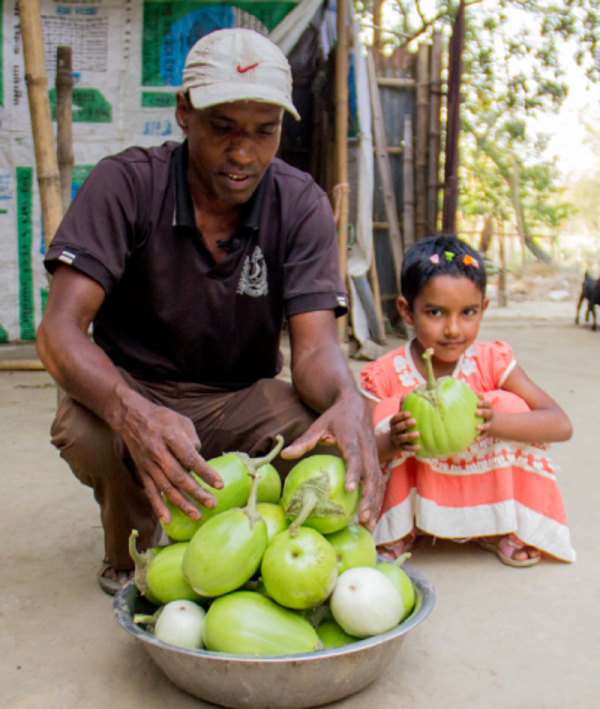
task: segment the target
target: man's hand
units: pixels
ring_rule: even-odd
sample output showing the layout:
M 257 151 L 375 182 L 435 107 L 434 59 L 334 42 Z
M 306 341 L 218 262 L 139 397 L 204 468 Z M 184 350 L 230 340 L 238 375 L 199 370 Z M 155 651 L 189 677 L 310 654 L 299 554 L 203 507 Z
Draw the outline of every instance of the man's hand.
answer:
M 319 443 L 329 445 L 337 444 L 343 455 L 346 466 L 345 488 L 349 492 L 354 491 L 358 485 L 362 484 L 362 498 L 359 508 L 359 521 L 371 530 L 375 527 L 383 500 L 385 485 L 378 460 L 373 428 L 371 410 L 364 398 L 356 391 L 342 396 L 314 422 L 306 432 L 292 444 L 284 449 L 281 454 L 283 458 L 290 459 L 298 458 L 309 452 Z
M 194 472 L 210 486 L 219 489 L 223 487 L 223 480 L 198 453 L 201 444 L 191 420 L 165 407 L 157 406 L 133 392 L 128 396 L 126 391 L 125 396 L 128 404 L 122 425 L 118 429 L 134 462 L 137 474 L 145 489 L 152 506 L 163 523 L 168 523 L 171 516 L 163 500 L 163 495 L 190 518 L 196 520 L 201 518 L 201 511 L 187 498 L 186 494 L 208 508 L 214 508 L 217 503 L 215 497 L 195 481 L 189 471 Z

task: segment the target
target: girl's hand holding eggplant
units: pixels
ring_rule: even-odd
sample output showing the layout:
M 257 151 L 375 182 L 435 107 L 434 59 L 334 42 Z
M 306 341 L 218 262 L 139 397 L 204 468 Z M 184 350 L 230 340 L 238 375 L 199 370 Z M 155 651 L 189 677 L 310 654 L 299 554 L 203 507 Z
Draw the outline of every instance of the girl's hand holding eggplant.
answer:
M 477 395 L 480 399 L 476 413 L 477 416 L 484 419 L 484 423 L 477 425 L 477 430 L 481 432 L 476 439 L 479 440 L 486 435 L 493 435 L 491 430 L 494 414 L 490 402 L 484 399 L 484 394 L 477 391 Z
M 401 398 L 399 412 L 390 419 L 390 436 L 391 442 L 394 448 L 408 452 L 417 452 L 421 447 L 415 442 L 419 435 L 418 431 L 406 432 L 416 425 L 416 421 L 408 411 L 402 411 L 402 405 L 405 397 Z

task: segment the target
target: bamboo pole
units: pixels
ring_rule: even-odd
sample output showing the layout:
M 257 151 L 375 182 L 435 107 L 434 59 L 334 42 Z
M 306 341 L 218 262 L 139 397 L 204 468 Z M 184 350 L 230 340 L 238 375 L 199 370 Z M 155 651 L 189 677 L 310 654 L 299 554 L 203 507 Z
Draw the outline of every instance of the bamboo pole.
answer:
M 437 232 L 438 212 L 439 212 L 440 168 L 441 120 L 440 110 L 441 106 L 441 91 L 442 83 L 441 79 L 442 63 L 442 31 L 435 31 L 432 38 L 430 84 L 430 109 L 429 132 L 428 181 L 427 214 L 427 234 L 432 235 Z
M 57 122 L 57 155 L 60 178 L 62 210 L 65 214 L 71 202 L 73 166 L 74 164 L 72 128 L 72 95 L 73 89 L 72 66 L 72 47 L 62 46 L 57 48 L 56 61 Z
M 415 233 L 417 241 L 427 236 L 427 152 L 429 109 L 429 45 L 421 43 L 418 50 L 417 63 L 417 88 L 416 95 L 417 107 L 415 179 L 416 204 Z
M 22 359 L 10 360 L 0 360 L 0 371 L 45 371 L 45 367 L 40 360 L 32 359 Z
M 338 246 L 340 266 L 342 277 L 346 283 L 347 275 L 348 225 L 349 213 L 348 157 L 347 148 L 348 118 L 348 83 L 349 57 L 346 22 L 346 0 L 337 0 L 336 6 L 337 24 L 337 33 L 335 74 L 336 110 L 335 120 L 336 130 L 335 142 L 336 146 L 336 187 L 339 191 L 338 216 L 337 226 L 338 232 Z M 347 342 L 347 316 L 338 319 L 338 338 L 341 344 Z
M 383 48 L 382 35 L 381 26 L 382 28 L 382 12 L 383 0 L 373 0 L 373 21 L 374 25 L 373 42 L 373 47 L 377 53 L 381 52 Z
M 381 336 L 381 342 L 383 345 L 386 341 L 385 321 L 382 306 L 381 293 L 376 258 L 375 248 L 373 248 L 369 274 L 371 287 L 373 292 L 373 296 L 375 304 L 375 308 Z
M 47 250 L 62 218 L 62 209 L 60 183 L 48 94 L 48 85 L 45 62 L 43 38 L 39 4 L 38 0 L 19 0 L 19 11 L 24 58 L 26 80 L 31 121 L 44 232 L 44 243 Z
M 415 243 L 414 198 L 414 173 L 413 150 L 413 137 L 412 120 L 411 116 L 407 112 L 404 119 L 404 148 L 403 171 L 403 226 L 404 246 L 405 252 Z

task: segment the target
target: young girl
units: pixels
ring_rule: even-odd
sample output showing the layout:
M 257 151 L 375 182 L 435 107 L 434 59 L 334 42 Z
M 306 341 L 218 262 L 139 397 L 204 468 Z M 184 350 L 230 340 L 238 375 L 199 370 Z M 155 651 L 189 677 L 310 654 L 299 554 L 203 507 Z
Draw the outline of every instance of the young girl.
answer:
M 381 516 L 373 533 L 381 554 L 394 558 L 411 548 L 418 530 L 433 536 L 463 541 L 473 539 L 509 566 L 532 566 L 540 561 L 542 551 L 565 561 L 575 561 L 564 510 L 553 467 L 543 444 L 570 439 L 573 430 L 566 414 L 543 390 L 533 383 L 515 361 L 510 346 L 503 342 L 481 342 L 476 340 L 481 319 L 487 307 L 485 267 L 479 253 L 457 238 L 443 235 L 422 239 L 407 252 L 402 267 L 399 313 L 414 330 L 414 338 L 404 346 L 367 365 L 360 374 L 363 391 L 373 402 L 379 458 L 388 483 Z M 418 423 L 401 409 L 402 398 L 425 381 L 426 370 L 422 355 L 427 348 L 433 348 L 432 364 L 436 378 L 449 374 L 466 383 L 481 397 L 477 414 L 484 419 L 477 440 L 464 452 L 444 458 L 419 458 L 419 433 L 406 431 Z

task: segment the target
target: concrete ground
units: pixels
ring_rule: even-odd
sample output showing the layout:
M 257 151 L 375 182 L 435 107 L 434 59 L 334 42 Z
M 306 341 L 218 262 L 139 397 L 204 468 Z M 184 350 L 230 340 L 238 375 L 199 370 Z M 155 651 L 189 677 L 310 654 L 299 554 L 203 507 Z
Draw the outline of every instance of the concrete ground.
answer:
M 534 569 L 510 569 L 473 544 L 425 543 L 417 548 L 410 563 L 433 581 L 438 605 L 426 622 L 411 632 L 386 672 L 366 690 L 335 705 L 347 709 L 406 707 L 412 709 L 586 709 L 598 706 L 600 691 L 600 552 L 598 542 L 600 486 L 599 446 L 600 434 L 600 334 L 572 324 L 573 303 L 526 303 L 488 312 L 480 338 L 509 340 L 525 371 L 563 405 L 576 427 L 572 441 L 553 446 L 552 454 L 557 466 L 578 561 L 572 566 L 546 559 Z M 147 654 L 112 620 L 111 599 L 100 591 L 94 578 L 103 554 L 102 533 L 91 491 L 79 484 L 50 445 L 48 433 L 56 406 L 56 389 L 45 372 L 0 372 L 0 425 L 2 494 L 0 504 L 0 706 L 12 709 L 191 709 L 208 705 L 178 690 L 154 665 Z M 0 348 L 0 358 L 20 356 L 23 350 Z M 357 373 L 364 364 L 353 360 L 352 367 Z

